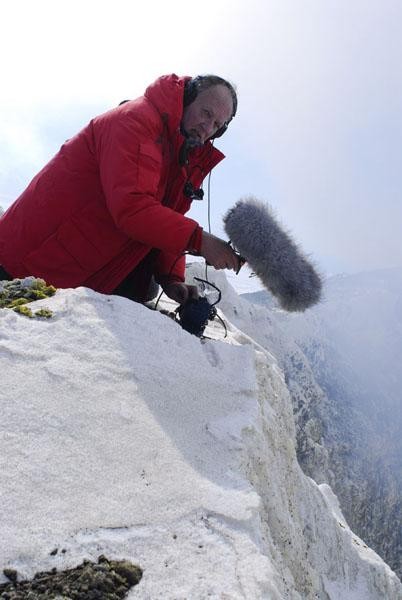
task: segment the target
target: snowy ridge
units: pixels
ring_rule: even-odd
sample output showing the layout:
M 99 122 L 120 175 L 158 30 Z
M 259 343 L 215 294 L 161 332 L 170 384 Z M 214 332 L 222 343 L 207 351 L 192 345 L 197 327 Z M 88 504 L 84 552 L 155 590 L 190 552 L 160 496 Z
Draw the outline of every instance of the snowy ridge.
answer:
M 294 423 L 289 392 L 276 359 L 230 322 L 225 340 L 219 323 L 213 323 L 206 333 L 216 339 L 203 342 L 187 333 L 167 317 L 121 298 L 104 296 L 83 288 L 59 291 L 53 298 L 34 303 L 51 309 L 55 315 L 49 320 L 28 319 L 7 309 L 0 311 L 2 421 L 0 425 L 0 456 L 2 471 L 0 567 L 15 567 L 24 578 L 42 569 L 75 567 L 83 558 L 96 558 L 99 554 L 132 560 L 144 569 L 144 577 L 127 598 L 191 600 L 216 599 L 369 600 L 402 598 L 402 587 L 396 576 L 382 560 L 350 531 L 328 486 L 320 486 L 303 474 L 296 460 Z M 227 286 L 224 296 L 238 312 L 244 310 L 236 302 L 236 294 Z
M 402 416 L 401 406 L 402 373 L 400 367 L 402 359 L 402 269 L 388 269 L 349 276 L 332 277 L 327 281 L 325 302 L 302 315 L 289 315 L 273 309 L 267 293 L 260 292 L 246 296 L 253 302 L 266 306 L 252 306 L 253 318 L 244 321 L 244 328 L 275 353 L 285 373 L 287 384 L 291 393 L 297 425 L 298 459 L 304 471 L 318 482 L 328 482 L 336 493 L 349 524 L 371 546 L 377 551 L 398 575 L 402 577 L 402 528 L 394 526 L 402 520 L 401 434 Z M 257 328 L 261 315 L 267 310 L 282 334 L 276 337 L 264 327 Z

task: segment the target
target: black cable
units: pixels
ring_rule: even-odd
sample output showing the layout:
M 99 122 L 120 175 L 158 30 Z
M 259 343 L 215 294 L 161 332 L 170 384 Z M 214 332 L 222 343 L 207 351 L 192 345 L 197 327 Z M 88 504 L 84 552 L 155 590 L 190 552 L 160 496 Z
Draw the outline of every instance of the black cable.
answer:
M 225 323 L 218 313 L 216 315 L 217 317 L 220 321 L 224 328 L 225 331 L 224 340 L 227 336 L 227 332 L 228 334 L 227 328 Z
M 211 200 L 211 177 L 212 171 L 210 171 L 208 176 L 207 189 L 207 205 L 208 225 L 208 229 L 210 235 L 211 233 Z M 205 264 L 205 278 L 208 283 L 208 265 L 206 261 Z
M 217 290 L 219 295 L 217 301 L 209 305 L 212 307 L 219 303 L 221 299 L 221 291 L 216 285 L 212 283 L 207 280 L 202 279 L 194 276 L 194 280 L 204 283 L 205 283 Z
M 157 310 L 157 307 L 162 296 L 164 292 L 163 288 L 159 295 L 157 299 L 154 308 L 153 306 L 153 310 Z
M 187 252 L 183 252 L 182 254 L 178 255 L 173 263 L 167 276 L 169 278 L 172 272 L 178 261 L 183 256 L 187 254 Z M 158 297 L 154 307 L 154 310 L 156 310 L 160 300 L 164 292 L 163 288 Z
M 227 336 L 227 328 L 225 323 L 216 311 L 215 305 L 219 303 L 221 299 L 221 290 L 214 284 L 208 280 L 208 264 L 205 260 L 205 280 L 194 276 L 194 280 L 208 285 L 214 288 L 218 293 L 218 299 L 212 304 L 207 303 L 209 308 L 201 306 L 201 301 L 197 312 L 193 301 L 177 308 L 175 312 L 176 317 L 179 316 L 182 327 L 195 334 L 201 337 L 208 320 L 217 316 L 224 328 L 225 332 L 225 339 Z M 211 233 L 211 176 L 212 172 L 210 171 L 208 176 L 207 189 L 207 201 L 208 229 L 210 235 Z M 168 275 L 169 278 L 178 260 L 184 255 L 189 253 L 185 252 L 176 258 L 172 265 Z M 164 292 L 163 288 L 155 303 L 154 309 L 155 311 Z M 186 323 L 183 321 L 186 315 Z M 191 309 L 188 314 L 187 309 Z M 206 302 L 206 298 L 202 300 Z M 202 308 L 202 313 L 199 311 Z

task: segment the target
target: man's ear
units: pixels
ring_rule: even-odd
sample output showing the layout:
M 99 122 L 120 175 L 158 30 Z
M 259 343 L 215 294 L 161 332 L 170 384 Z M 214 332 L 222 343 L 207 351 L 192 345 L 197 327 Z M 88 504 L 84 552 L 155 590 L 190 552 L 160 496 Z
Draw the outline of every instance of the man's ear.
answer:
M 201 80 L 201 76 L 196 76 L 198 77 L 193 78 L 186 82 L 184 89 L 183 104 L 184 108 L 191 104 L 196 98 L 198 94 L 198 85 Z

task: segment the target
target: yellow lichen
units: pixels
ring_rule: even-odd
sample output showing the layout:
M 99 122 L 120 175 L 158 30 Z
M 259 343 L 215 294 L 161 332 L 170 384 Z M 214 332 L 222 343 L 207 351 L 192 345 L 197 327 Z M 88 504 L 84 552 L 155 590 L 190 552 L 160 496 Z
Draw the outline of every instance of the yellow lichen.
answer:
M 53 316 L 53 312 L 51 310 L 44 308 L 42 308 L 34 313 L 35 315 L 35 317 L 50 318 Z
M 14 307 L 13 310 L 18 313 L 28 317 L 31 318 L 33 318 L 33 314 L 31 309 L 25 305 L 21 305 Z
M 13 308 L 17 306 L 23 305 L 30 302 L 29 301 L 29 300 L 25 298 L 17 298 L 13 300 L 8 304 L 7 308 Z

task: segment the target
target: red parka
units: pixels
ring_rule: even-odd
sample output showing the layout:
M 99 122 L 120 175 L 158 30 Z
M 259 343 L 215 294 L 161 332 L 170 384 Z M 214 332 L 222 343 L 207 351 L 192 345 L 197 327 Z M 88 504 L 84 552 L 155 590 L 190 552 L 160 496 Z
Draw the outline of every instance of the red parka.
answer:
M 177 261 L 177 257 L 190 248 L 192 239 L 200 239 L 197 222 L 184 216 L 192 201 L 184 195 L 184 186 L 188 180 L 198 189 L 207 174 L 224 156 L 209 143 L 188 152 L 188 164 L 179 165 L 179 152 L 184 141 L 180 126 L 183 110 L 183 91 L 188 77 L 179 77 L 173 74 L 161 77 L 149 86 L 142 97 L 125 103 L 95 118 L 74 137 L 67 141 L 56 155 L 35 177 L 22 194 L 0 219 L 0 264 L 12 277 L 37 276 L 58 287 L 86 286 L 103 293 L 111 293 L 153 247 L 161 250 L 156 267 L 156 276 L 184 277 L 184 257 Z

